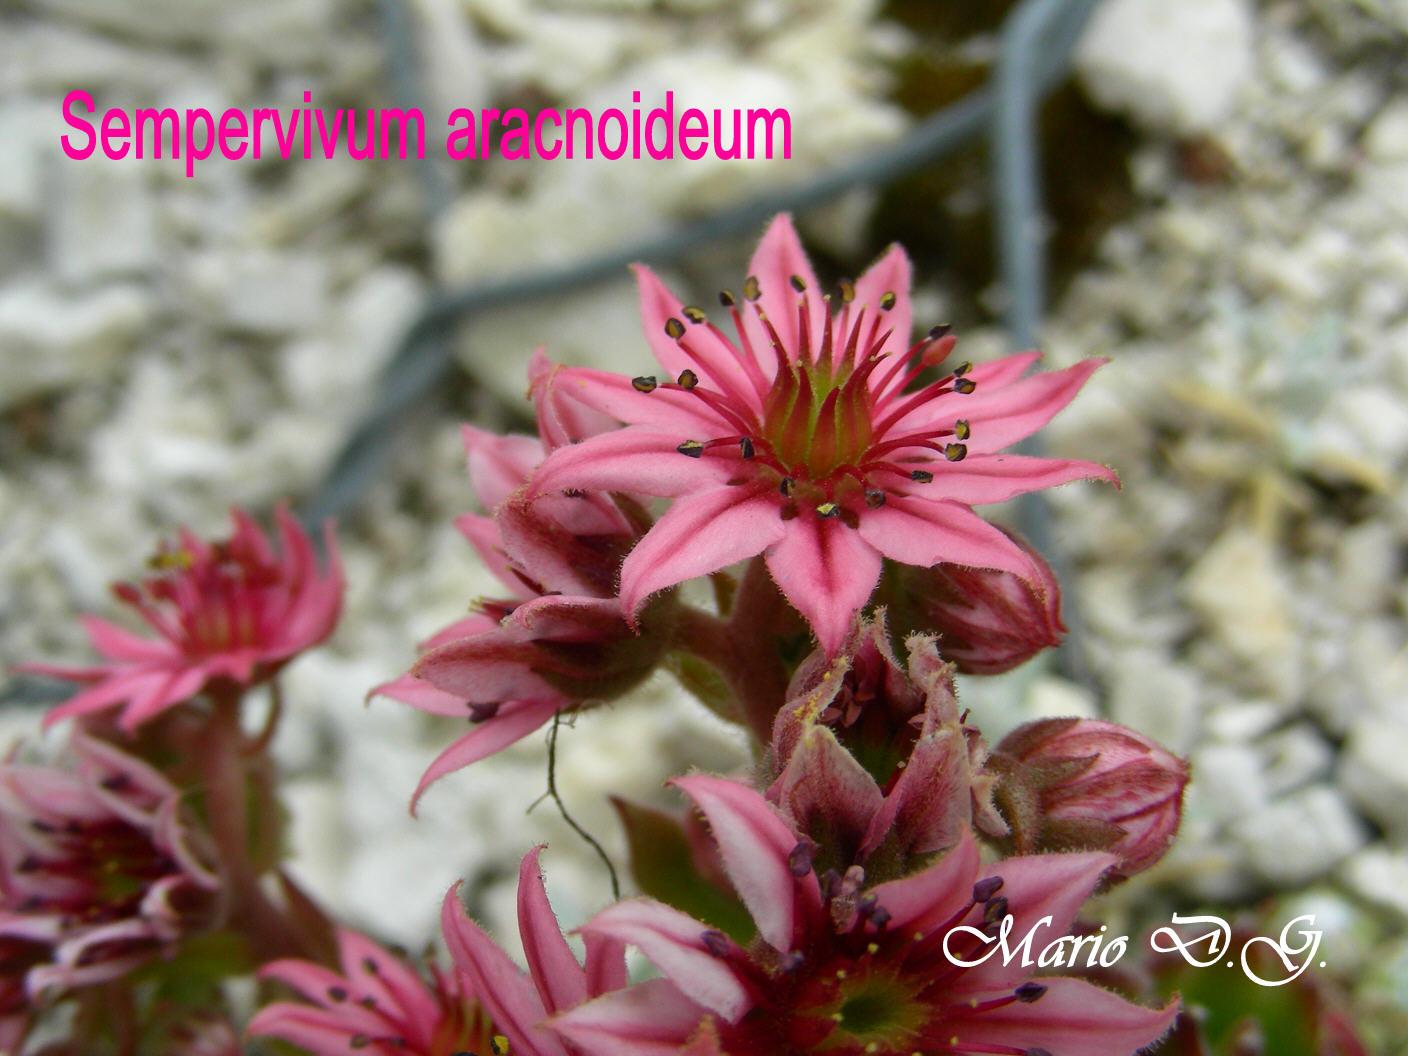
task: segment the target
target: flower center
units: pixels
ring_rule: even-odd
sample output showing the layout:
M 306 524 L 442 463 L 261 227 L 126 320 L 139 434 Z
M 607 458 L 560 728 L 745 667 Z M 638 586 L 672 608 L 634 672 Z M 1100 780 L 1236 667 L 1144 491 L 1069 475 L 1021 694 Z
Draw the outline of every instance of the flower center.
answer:
M 872 440 L 872 400 L 864 378 L 846 361 L 837 363 L 802 360 L 784 369 L 780 367 L 764 406 L 760 437 L 789 474 L 818 484 L 833 476 L 842 466 L 859 466 Z

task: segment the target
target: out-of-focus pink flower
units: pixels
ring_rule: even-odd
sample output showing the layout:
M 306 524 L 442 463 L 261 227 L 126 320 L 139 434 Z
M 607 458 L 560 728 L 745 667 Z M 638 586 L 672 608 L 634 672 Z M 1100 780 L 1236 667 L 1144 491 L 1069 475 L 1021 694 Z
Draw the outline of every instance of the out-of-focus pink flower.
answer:
M 495 516 L 465 514 L 455 522 L 485 565 L 505 587 L 505 597 L 480 601 L 475 612 L 422 643 L 423 654 L 410 674 L 372 690 L 432 713 L 467 719 L 475 725 L 434 759 L 413 794 L 412 809 L 425 789 L 438 778 L 499 751 L 544 725 L 557 712 L 614 696 L 637 684 L 652 670 L 667 640 L 649 617 L 641 634 L 627 625 L 614 595 L 620 562 L 640 532 L 622 510 L 623 497 L 564 495 L 529 504 L 520 490 L 551 444 L 548 435 L 574 436 L 588 412 L 552 396 L 554 368 L 539 356 L 534 366 L 543 439 L 496 435 L 468 426 L 462 427 L 471 484 L 479 499 Z
M 517 905 L 520 934 L 529 972 L 525 976 L 481 928 L 466 917 L 454 888 L 447 894 L 442 911 L 442 933 L 459 969 L 472 981 L 495 1025 L 508 1039 L 507 1051 L 515 1056 L 578 1056 L 578 1048 L 542 1026 L 549 1017 L 572 1009 L 593 998 L 624 987 L 627 981 L 623 944 L 615 939 L 590 935 L 585 939 L 585 964 L 578 961 L 565 940 L 547 898 L 538 862 L 541 846 L 526 854 L 520 868 Z
M 879 579 L 882 558 L 926 568 L 940 562 L 1005 571 L 1034 581 L 1039 575 L 1024 552 L 970 508 L 1081 478 L 1115 480 L 1113 472 L 1097 464 L 999 453 L 1041 427 L 1070 400 L 1101 360 L 1023 379 L 1038 353 L 1024 353 L 973 368 L 961 364 L 943 378 L 910 390 L 922 372 L 946 360 L 955 340 L 937 329 L 911 349 L 910 264 L 895 246 L 855 283 L 843 283 L 836 311 L 824 296 L 787 215 L 773 221 L 753 258 L 740 302 L 728 291 L 720 297 L 733 316 L 737 345 L 696 307 L 684 305 L 647 268 L 637 267 L 644 330 L 666 378 L 625 377 L 578 367 L 558 374 L 562 393 L 629 426 L 556 450 L 534 476 L 533 495 L 550 495 L 568 489 L 639 492 L 676 499 L 621 566 L 621 601 L 630 616 L 655 592 L 761 553 L 782 592 L 810 623 L 826 652 L 835 655 Z
M 1028 556 L 1036 576 L 1024 579 L 1009 572 L 971 568 L 943 562 L 930 568 L 903 567 L 882 589 L 881 599 L 900 630 L 936 634 L 940 652 L 963 673 L 998 674 L 1016 667 L 1044 649 L 1058 645 L 1065 630 L 1060 617 L 1060 587 L 1048 564 L 1020 538 L 1012 540 Z
M 277 554 L 250 516 L 237 509 L 231 512 L 236 530 L 228 541 L 210 543 L 182 529 L 175 547 L 161 549 L 151 562 L 156 572 L 137 585 L 124 583 L 113 586 L 115 597 L 135 609 L 158 635 L 146 639 L 96 616 L 83 617 L 91 643 L 108 661 L 87 668 L 31 663 L 17 669 L 93 684 L 47 714 L 45 724 L 122 705 L 120 725 L 131 732 L 162 711 L 189 700 L 210 685 L 225 682 L 246 686 L 267 679 L 295 655 L 327 638 L 337 622 L 342 602 L 343 578 L 330 522 L 324 529 L 328 568 L 321 572 L 309 537 L 286 510 L 277 511 L 281 553 Z
M 913 857 L 954 847 L 976 814 L 1001 827 L 991 803 L 992 778 L 980 771 L 987 750 L 976 730 L 962 723 L 954 696 L 953 667 L 939 658 L 932 637 L 914 636 L 908 640 L 908 673 L 891 652 L 883 614 L 859 624 L 837 660 L 826 662 L 820 650 L 801 665 L 775 723 L 769 763 L 776 778 L 766 792 L 788 823 L 815 843 L 818 868 L 864 864 L 872 876 L 906 870 Z
M 76 734 L 72 742 L 73 769 L 9 764 L 0 767 L 0 939 L 9 960 L 22 955 L 26 994 L 32 997 L 52 988 L 71 988 L 112 980 L 154 957 L 173 953 L 183 938 L 218 924 L 225 903 L 220 880 L 206 864 L 198 834 L 182 821 L 177 791 L 154 769 L 105 743 Z M 38 944 L 44 946 L 44 957 L 35 960 Z
M 1010 826 L 1013 845 L 1020 854 L 1043 850 L 1102 849 L 1119 857 L 1111 877 L 1126 878 L 1153 865 L 1166 852 L 1176 832 L 1181 815 L 1183 793 L 1189 777 L 1188 764 L 1139 733 L 1109 721 L 1055 717 L 1028 723 L 1009 734 L 992 752 L 986 767 L 999 778 L 995 798 Z
M 451 1056 L 466 1051 L 488 1054 L 494 1034 L 467 978 L 456 970 L 445 971 L 432 964 L 429 984 L 407 963 L 358 932 L 342 928 L 337 935 L 341 974 L 313 962 L 291 959 L 272 962 L 259 971 L 260 978 L 282 982 L 303 996 L 307 1003 L 283 1001 L 266 1006 L 256 1014 L 247 1027 L 248 1035 L 276 1037 L 303 1048 L 315 1056 L 346 1056 L 350 1051 L 372 1056 Z
M 608 907 L 580 929 L 587 938 L 627 942 L 639 948 L 667 978 L 600 998 L 555 1018 L 552 1026 L 592 1056 L 655 1056 L 700 1039 L 702 1025 L 711 1020 L 721 1051 L 733 1056 L 824 1054 L 910 1056 L 913 1052 L 1069 1056 L 1128 1056 L 1162 1036 L 1177 1013 L 1176 1003 L 1158 1011 L 1144 1008 L 1089 983 L 1066 977 L 1031 978 L 1032 967 L 994 955 L 973 966 L 1008 917 L 1017 940 L 1034 928 L 1038 948 L 1067 932 L 1076 913 L 1114 857 L 1099 853 L 1016 857 L 984 867 L 970 833 L 927 870 L 870 887 L 860 866 L 818 878 L 808 857 L 808 847 L 759 794 L 736 782 L 696 775 L 677 781 L 708 819 L 733 885 L 753 916 L 759 935 L 746 947 L 663 904 L 640 898 Z

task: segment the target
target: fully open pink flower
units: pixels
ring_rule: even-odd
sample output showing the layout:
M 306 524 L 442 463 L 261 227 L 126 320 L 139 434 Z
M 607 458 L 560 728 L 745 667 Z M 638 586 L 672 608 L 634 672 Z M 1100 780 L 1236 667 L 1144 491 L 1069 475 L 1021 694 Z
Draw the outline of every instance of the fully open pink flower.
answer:
M 888 1056 L 984 1054 L 1015 1056 L 1128 1056 L 1162 1036 L 1177 1009 L 1148 1010 L 1084 981 L 1062 977 L 1035 977 L 1019 956 L 1006 965 L 999 954 L 978 962 L 987 940 L 958 928 L 995 929 L 1010 916 L 1014 944 L 1035 928 L 1036 953 L 1052 939 L 1066 935 L 1078 910 L 1114 857 L 1094 852 L 1013 858 L 983 867 L 971 832 L 929 869 L 870 887 L 860 866 L 816 876 L 808 848 L 762 797 L 738 782 L 694 775 L 677 782 L 702 810 L 716 837 L 729 878 L 752 914 L 759 934 L 746 948 L 671 907 L 643 898 L 610 905 L 581 929 L 585 937 L 633 943 L 657 966 L 671 985 L 611 994 L 555 1018 L 553 1026 L 592 1056 L 658 1056 L 699 1038 L 701 1024 L 712 1017 L 722 1051 L 731 1056 Z
M 176 789 L 146 764 L 101 741 L 77 735 L 72 742 L 72 767 L 7 764 L 0 767 L 0 961 L 23 964 L 26 993 L 32 997 L 51 988 L 79 987 L 115 979 L 156 956 L 174 953 L 183 938 L 218 924 L 224 905 L 222 883 L 207 864 L 199 833 L 184 822 Z
M 442 933 L 459 969 L 473 982 L 496 1026 L 508 1039 L 508 1052 L 516 1056 L 578 1056 L 580 1050 L 543 1026 L 548 1017 L 577 1007 L 590 999 L 626 986 L 627 979 L 623 944 L 614 939 L 590 936 L 585 940 L 584 963 L 579 962 L 564 938 L 547 898 L 538 862 L 541 846 L 527 853 L 520 866 L 518 893 L 518 921 L 529 973 L 525 976 L 481 928 L 466 917 L 454 888 L 447 894 L 442 911 Z
M 321 573 L 310 538 L 285 509 L 277 513 L 281 552 L 277 555 L 264 534 L 246 512 L 232 510 L 235 532 L 228 541 L 209 543 L 182 529 L 177 546 L 160 550 L 151 563 L 157 572 L 137 585 L 124 583 L 113 586 L 115 597 L 136 610 L 158 635 L 145 639 L 96 616 L 83 617 L 92 644 L 108 661 L 88 668 L 29 663 L 17 669 L 93 684 L 46 715 L 45 724 L 122 705 L 120 725 L 129 732 L 163 711 L 188 700 L 216 682 L 248 686 L 268 678 L 295 655 L 325 639 L 333 630 L 341 610 L 343 579 L 331 524 L 324 526 L 328 568 Z
M 292 959 L 276 961 L 259 970 L 260 978 L 281 981 L 305 997 L 308 1003 L 288 1001 L 274 1003 L 257 1012 L 246 1030 L 249 1035 L 277 1037 L 303 1048 L 316 1056 L 344 1056 L 351 1051 L 371 1056 L 457 1056 L 464 1051 L 491 1052 L 492 1029 L 467 980 L 459 971 L 443 971 L 432 964 L 429 985 L 408 963 L 357 932 L 342 928 L 337 935 L 342 974 L 312 962 Z
M 666 376 L 628 378 L 590 369 L 564 369 L 559 380 L 563 393 L 628 425 L 556 451 L 534 477 L 535 495 L 570 489 L 629 490 L 676 499 L 626 560 L 621 571 L 621 603 L 632 614 L 653 592 L 761 553 L 780 589 L 811 624 L 826 651 L 834 655 L 879 578 L 882 558 L 924 567 L 943 562 L 1039 578 L 1025 552 L 970 508 L 1080 478 L 1115 479 L 1110 469 L 1093 463 L 1002 454 L 1002 449 L 1036 431 L 1072 398 L 1101 360 L 1023 379 L 1038 353 L 1024 353 L 972 368 L 965 364 L 912 390 L 922 371 L 946 359 L 954 339 L 937 330 L 910 349 L 909 261 L 895 246 L 855 283 L 843 283 L 839 305 L 823 296 L 788 216 L 774 220 L 753 258 L 741 303 L 728 291 L 720 297 L 733 316 L 738 344 L 674 295 L 644 266 L 637 269 L 645 334 Z

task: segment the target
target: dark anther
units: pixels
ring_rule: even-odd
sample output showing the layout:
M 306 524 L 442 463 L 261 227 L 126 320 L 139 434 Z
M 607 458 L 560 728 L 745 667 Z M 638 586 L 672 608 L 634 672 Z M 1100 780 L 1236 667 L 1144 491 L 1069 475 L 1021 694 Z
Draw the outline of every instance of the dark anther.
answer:
M 780 493 L 786 497 L 791 497 L 795 488 L 795 480 L 790 477 L 783 477 L 779 486 Z
M 680 454 L 695 458 L 701 458 L 704 451 L 704 444 L 698 441 L 688 440 L 678 445 L 676 449 Z
M 700 939 L 709 953 L 715 957 L 722 958 L 727 956 L 730 946 L 728 938 L 722 931 L 711 929 L 703 932 Z
M 685 306 L 681 308 L 682 313 L 689 322 L 697 324 L 705 322 L 706 316 L 702 309 L 695 306 Z
M 937 340 L 946 336 L 950 333 L 952 328 L 950 324 L 940 324 L 931 328 L 928 334 L 929 340 Z
M 910 476 L 911 480 L 920 483 L 928 483 L 933 481 L 933 473 L 929 471 L 917 469 L 910 472 Z
M 870 916 L 871 923 L 878 929 L 884 929 L 892 919 L 889 911 L 882 906 L 877 906 Z
M 990 876 L 974 884 L 972 898 L 975 904 L 988 902 L 1003 886 L 1003 879 L 999 876 Z
M 371 1040 L 369 1036 L 364 1034 L 356 1034 L 351 1037 L 348 1043 L 350 1048 L 356 1050 L 364 1049 L 371 1044 Z
M 857 904 L 857 911 L 860 916 L 866 918 L 870 917 L 878 907 L 878 896 L 873 892 L 868 892 L 860 898 Z
M 876 489 L 867 489 L 865 493 L 865 502 L 868 507 L 874 509 L 879 508 L 885 504 L 886 500 L 886 495 L 882 490 Z
M 666 322 L 664 326 L 664 331 L 668 337 L 674 340 L 678 340 L 684 336 L 685 330 L 684 324 L 677 318 L 671 316 Z
M 813 848 L 809 842 L 803 841 L 796 844 L 787 857 L 789 870 L 794 877 L 801 878 L 807 875 L 812 870 L 813 854 Z
M 736 298 L 734 293 L 726 288 L 719 291 L 718 298 L 722 306 L 726 308 L 733 308 L 736 304 Z
M 957 420 L 955 423 L 954 432 L 957 439 L 961 441 L 965 441 L 969 439 L 971 435 L 971 430 L 969 420 Z
M 854 300 L 856 293 L 855 287 L 853 281 L 848 278 L 841 278 L 838 283 L 842 303 L 849 303 Z
M 1008 915 L 1009 900 L 1003 896 L 998 896 L 987 901 L 984 905 L 983 918 L 984 922 L 990 924 L 999 922 Z
M 744 435 L 739 441 L 741 457 L 746 460 L 754 458 L 755 454 L 755 448 L 752 439 Z
M 963 394 L 971 394 L 976 388 L 976 382 L 970 379 L 962 377 L 957 377 L 954 382 L 954 390 Z
M 965 361 L 955 367 L 952 372 L 955 377 L 962 377 L 969 373 L 973 368 L 971 361 Z
M 632 379 L 631 384 L 635 390 L 644 393 L 648 393 L 654 391 L 657 386 L 657 379 L 653 376 L 639 376 Z
M 467 701 L 466 705 L 469 711 L 469 718 L 471 722 L 480 723 L 495 717 L 500 710 L 501 702 L 490 702 L 484 703 L 471 701 Z
M 372 1010 L 376 1008 L 376 1001 L 374 997 L 370 995 L 366 995 L 360 999 L 358 1003 L 365 1009 Z
M 1041 998 L 1047 991 L 1047 986 L 1031 981 L 1019 985 L 1014 992 L 1018 1002 L 1031 1004 Z
M 951 462 L 957 462 L 961 461 L 966 457 L 967 451 L 966 445 L 959 443 L 948 443 L 944 449 L 944 455 L 947 460 Z
M 681 387 L 687 390 L 691 390 L 697 385 L 699 380 L 697 374 L 692 370 L 687 368 L 680 373 L 677 379 L 677 384 Z
M 779 955 L 777 965 L 780 972 L 784 974 L 789 974 L 799 968 L 804 962 L 804 958 L 801 953 L 793 951 L 785 953 Z
M 806 291 L 806 284 L 800 275 L 792 274 L 789 278 L 789 283 L 795 291 L 800 293 Z
M 840 512 L 840 508 L 838 504 L 834 502 L 826 502 L 816 506 L 816 513 L 823 518 L 829 518 L 838 516 Z
M 508 1056 L 509 1051 L 508 1040 L 504 1035 L 493 1035 L 490 1040 L 490 1048 L 492 1056 Z
M 379 974 L 379 966 L 374 959 L 368 957 L 363 960 L 362 965 L 365 971 L 369 974 L 375 975 Z
M 333 986 L 328 988 L 327 992 L 328 996 L 332 1001 L 340 1003 L 346 1001 L 348 997 L 348 992 L 346 988 L 341 986 Z
M 1025 1050 L 1024 1056 L 1052 1056 L 1051 1052 L 1043 1048 L 1035 1047 Z
M 887 311 L 891 310 L 897 302 L 897 295 L 892 291 L 887 291 L 881 297 L 879 301 L 879 306 L 882 310 Z
M 751 275 L 746 278 L 743 289 L 743 293 L 745 298 L 750 301 L 756 301 L 761 297 L 761 292 L 759 282 L 756 276 Z

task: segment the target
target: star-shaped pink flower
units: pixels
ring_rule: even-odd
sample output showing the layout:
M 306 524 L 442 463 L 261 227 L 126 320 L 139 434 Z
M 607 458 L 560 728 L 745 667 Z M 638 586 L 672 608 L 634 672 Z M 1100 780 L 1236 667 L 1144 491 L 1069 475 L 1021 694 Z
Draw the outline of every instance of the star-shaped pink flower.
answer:
M 675 500 L 626 559 L 621 570 L 621 603 L 631 615 L 656 591 L 762 553 L 778 587 L 808 620 L 825 650 L 834 656 L 879 579 L 882 559 L 926 567 L 940 562 L 1003 571 L 1037 582 L 1039 575 L 1024 551 L 970 508 L 1077 479 L 1116 480 L 1112 470 L 1094 463 L 1000 453 L 1050 421 L 1103 361 L 1090 359 L 1065 370 L 1022 377 L 1040 355 L 1032 351 L 974 367 L 960 364 L 939 380 L 920 383 L 921 372 L 946 360 L 955 340 L 939 327 L 911 348 L 910 264 L 903 250 L 894 246 L 855 283 L 843 282 L 839 299 L 823 296 L 789 217 L 774 219 L 754 256 L 740 298 L 725 290 L 720 299 L 732 316 L 736 340 L 715 326 L 699 308 L 682 304 L 647 267 L 637 267 L 644 330 L 666 378 L 621 376 L 584 368 L 561 370 L 557 382 L 562 393 L 627 425 L 555 451 L 534 476 L 534 495 L 578 488 L 645 493 Z

